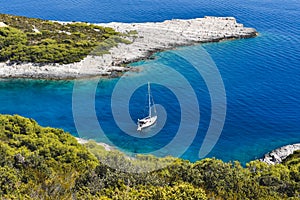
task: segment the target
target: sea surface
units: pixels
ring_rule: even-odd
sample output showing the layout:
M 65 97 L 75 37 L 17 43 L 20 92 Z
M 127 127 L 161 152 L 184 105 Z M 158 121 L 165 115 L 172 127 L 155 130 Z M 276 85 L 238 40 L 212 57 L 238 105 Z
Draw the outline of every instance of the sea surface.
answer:
M 1 1 L 0 12 L 2 13 L 64 21 L 82 21 L 95 23 L 116 21 L 123 22 L 153 22 L 176 18 L 184 19 L 202 17 L 207 15 L 220 16 L 235 16 L 238 21 L 246 26 L 256 28 L 260 35 L 256 38 L 205 44 L 191 47 L 185 47 L 155 54 L 154 60 L 144 61 L 132 64 L 140 69 L 141 73 L 132 73 L 126 74 L 126 80 L 133 84 L 141 80 L 155 82 L 151 85 L 154 102 L 164 108 L 162 114 L 167 113 L 166 122 L 160 116 L 156 126 L 139 136 L 133 123 L 121 123 L 128 131 L 123 131 L 113 115 L 111 103 L 114 89 L 118 86 L 119 79 L 85 80 L 79 81 L 79 90 L 83 97 L 96 86 L 94 90 L 94 95 L 87 98 L 95 100 L 94 108 L 102 133 L 98 133 L 93 127 L 89 133 L 78 132 L 75 125 L 72 108 L 73 91 L 78 82 L 72 81 L 29 80 L 17 79 L 12 80 L 6 79 L 0 81 L 0 113 L 9 114 L 16 114 L 35 119 L 40 125 L 61 128 L 76 136 L 84 136 L 108 143 L 129 154 L 142 153 L 153 153 L 159 156 L 172 155 L 195 161 L 199 159 L 199 152 L 211 121 L 212 102 L 207 82 L 185 58 L 178 57 L 178 53 L 193 55 L 204 49 L 212 60 L 219 71 L 226 91 L 226 117 L 220 137 L 214 147 L 206 157 L 214 157 L 227 161 L 238 160 L 244 164 L 249 161 L 260 157 L 265 153 L 283 145 L 300 142 L 300 6 L 299 0 L 251 0 L 247 1 L 235 0 L 222 1 L 218 0 L 209 1 L 187 0 L 90 0 L 42 0 L 38 1 L 28 0 Z M 162 65 L 181 74 L 193 89 L 195 93 L 199 108 L 191 108 L 190 113 L 184 123 L 199 125 L 195 133 L 195 138 L 189 137 L 191 133 L 186 129 L 186 139 L 192 139 L 183 153 L 178 153 L 181 141 L 164 148 L 174 140 L 179 129 L 182 112 L 182 104 L 189 103 L 193 96 L 179 99 L 167 85 L 158 84 L 156 74 L 163 74 Z M 147 87 L 144 85 L 133 92 L 128 103 L 127 107 L 133 122 L 144 115 L 145 111 Z M 161 79 L 179 88 L 182 83 L 179 77 L 165 75 Z M 81 115 L 84 122 L 89 120 L 88 116 Z M 200 119 L 195 118 L 195 114 L 200 113 Z M 82 111 L 90 111 L 83 106 Z M 158 132 L 154 133 L 157 128 Z

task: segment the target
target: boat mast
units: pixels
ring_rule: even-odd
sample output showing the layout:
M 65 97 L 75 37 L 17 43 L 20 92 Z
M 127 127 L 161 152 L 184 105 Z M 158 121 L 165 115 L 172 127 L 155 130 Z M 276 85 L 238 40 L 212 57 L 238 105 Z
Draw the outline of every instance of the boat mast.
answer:
M 151 118 L 151 106 L 150 93 L 150 82 L 148 82 L 148 99 L 149 111 L 149 115 Z

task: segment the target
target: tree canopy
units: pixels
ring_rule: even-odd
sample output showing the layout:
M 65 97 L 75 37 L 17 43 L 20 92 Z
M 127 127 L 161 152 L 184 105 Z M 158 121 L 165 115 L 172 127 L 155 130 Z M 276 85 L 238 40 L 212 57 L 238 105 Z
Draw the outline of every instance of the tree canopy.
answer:
M 108 52 L 109 49 L 115 46 L 119 43 L 131 43 L 123 37 L 126 35 L 117 32 L 111 28 L 99 26 L 87 23 L 61 23 L 45 20 L 15 16 L 4 14 L 0 14 L 0 22 L 3 22 L 8 26 L 0 27 L 0 62 L 9 61 L 13 63 L 24 63 L 28 62 L 44 64 L 47 63 L 53 63 L 66 64 L 76 62 L 78 62 L 88 55 L 102 55 Z
M 107 151 L 101 146 L 92 140 L 84 145 L 79 144 L 74 137 L 60 129 L 39 126 L 34 120 L 15 115 L 0 115 L 0 199 L 138 199 L 172 199 L 176 200 L 195 199 L 203 200 L 210 199 L 300 199 L 300 167 L 299 150 L 290 156 L 281 164 L 271 165 L 258 161 L 249 162 L 244 168 L 239 162 L 226 162 L 213 158 L 208 158 L 192 163 L 188 161 L 173 157 L 159 158 L 149 155 L 138 155 L 132 158 L 116 150 Z

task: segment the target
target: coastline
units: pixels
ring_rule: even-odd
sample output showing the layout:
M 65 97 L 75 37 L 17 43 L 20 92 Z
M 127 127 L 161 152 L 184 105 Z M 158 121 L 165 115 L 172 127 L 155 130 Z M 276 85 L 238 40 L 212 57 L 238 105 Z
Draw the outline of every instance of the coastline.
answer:
M 99 145 L 103 147 L 105 147 L 103 148 L 107 151 L 111 151 L 115 149 L 115 148 L 105 143 L 101 142 L 97 142 L 94 140 L 89 140 L 73 136 L 75 137 L 75 138 L 78 142 L 78 143 L 83 145 L 84 144 L 88 143 L 90 141 L 95 141 L 97 145 Z
M 154 53 L 183 46 L 189 46 L 201 43 L 216 42 L 235 39 L 249 38 L 257 36 L 256 29 L 244 27 L 243 24 L 237 23 L 236 19 L 232 17 L 205 17 L 201 18 L 182 20 L 178 19 L 168 20 L 161 22 L 133 23 L 122 23 L 114 22 L 102 24 L 95 24 L 101 26 L 113 28 L 117 31 L 125 34 L 134 33 L 125 38 L 131 41 L 131 44 L 125 44 L 119 43 L 117 47 L 114 47 L 109 50 L 109 54 L 105 54 L 102 56 L 88 56 L 79 62 L 75 63 L 61 65 L 59 64 L 42 64 L 26 63 L 20 64 L 0 63 L 0 78 L 21 78 L 44 79 L 64 79 L 87 78 L 100 76 L 107 77 L 114 77 L 123 72 L 128 71 L 133 69 L 127 66 L 127 64 L 149 58 Z M 60 22 L 63 23 L 70 23 L 68 22 Z
M 280 147 L 269 152 L 264 155 L 263 158 L 260 158 L 259 161 L 263 162 L 269 165 L 273 165 L 282 163 L 284 159 L 285 159 L 290 155 L 294 153 L 295 151 L 300 150 L 300 143 L 295 143 L 297 144 L 291 144 Z M 97 145 L 103 146 L 106 151 L 112 151 L 117 149 L 114 147 L 102 142 L 97 142 L 94 140 L 89 140 L 77 137 L 74 138 L 81 144 L 84 144 L 90 141 L 95 141 Z
M 270 165 L 278 164 L 280 163 L 290 155 L 294 153 L 295 151 L 300 150 L 300 143 L 296 143 L 296 144 L 287 145 L 276 149 L 272 151 L 265 154 L 263 158 L 259 159 L 261 161 L 266 163 Z

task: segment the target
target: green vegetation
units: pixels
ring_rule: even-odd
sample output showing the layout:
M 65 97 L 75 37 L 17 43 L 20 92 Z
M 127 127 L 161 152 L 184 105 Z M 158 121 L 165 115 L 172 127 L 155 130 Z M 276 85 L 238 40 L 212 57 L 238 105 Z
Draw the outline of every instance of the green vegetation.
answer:
M 272 166 L 258 161 L 253 161 L 242 167 L 238 162 L 226 163 L 219 160 L 210 158 L 201 160 L 195 163 L 172 157 L 162 158 L 157 158 L 153 156 L 143 156 L 139 155 L 134 158 L 129 158 L 122 153 L 115 150 L 107 151 L 101 146 L 92 141 L 84 145 L 80 145 L 71 135 L 59 129 L 41 127 L 33 120 L 18 116 L 0 115 L 0 199 L 138 199 L 198 199 L 202 200 L 211 199 L 300 199 L 300 168 L 299 151 L 287 158 L 284 163 Z
M 0 116 L 0 172 L 0 199 L 7 198 L 11 198 L 38 199 L 42 199 L 48 196 L 59 199 L 70 198 L 72 193 L 72 189 L 75 185 L 75 180 L 83 173 L 95 168 L 98 164 L 96 158 L 85 148 L 81 145 L 77 143 L 76 139 L 70 135 L 59 129 L 47 128 L 40 127 L 35 121 L 18 116 Z
M 86 23 L 71 23 L 63 24 L 56 22 L 38 19 L 14 16 L 4 14 L 0 14 L 0 22 L 4 22 L 8 27 L 0 27 L 0 62 L 6 61 L 10 61 L 14 63 L 30 62 L 37 63 L 55 63 L 66 64 L 80 61 L 89 54 L 96 55 L 102 55 L 108 52 L 109 49 L 115 46 L 119 43 L 130 43 L 130 41 L 124 39 L 124 35 L 115 31 L 111 28 L 103 27 Z

